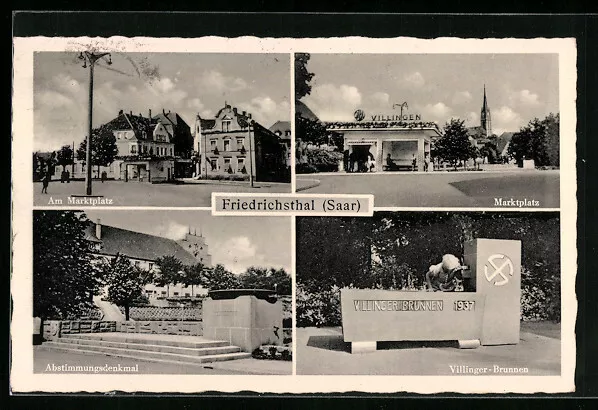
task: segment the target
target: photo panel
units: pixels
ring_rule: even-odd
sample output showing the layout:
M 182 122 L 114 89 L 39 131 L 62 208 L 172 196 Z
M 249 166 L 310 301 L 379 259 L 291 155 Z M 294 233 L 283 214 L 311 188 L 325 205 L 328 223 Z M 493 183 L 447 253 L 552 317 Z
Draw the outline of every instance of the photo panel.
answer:
M 99 374 L 292 375 L 291 262 L 291 219 L 287 217 L 212 217 L 209 211 L 35 210 L 33 214 L 33 370 L 35 374 Z
M 296 270 L 297 280 L 297 374 L 304 375 L 533 376 L 557 376 L 561 374 L 561 308 L 561 269 L 560 213 L 554 212 L 376 212 L 372 218 L 296 218 L 297 246 Z
M 33 89 L 34 126 L 32 172 L 35 206 L 201 206 L 210 206 L 211 192 L 251 192 L 258 188 L 263 192 L 290 192 L 291 125 L 290 120 L 290 59 L 288 54 L 123 52 L 101 52 L 81 46 L 80 50 L 35 52 L 34 56 Z
M 530 53 L 414 54 L 359 54 L 295 53 L 296 186 L 298 191 L 309 193 L 348 194 L 374 194 L 377 207 L 418 207 L 489 208 L 495 207 L 556 208 L 560 207 L 560 156 L 559 54 L 535 53 Z

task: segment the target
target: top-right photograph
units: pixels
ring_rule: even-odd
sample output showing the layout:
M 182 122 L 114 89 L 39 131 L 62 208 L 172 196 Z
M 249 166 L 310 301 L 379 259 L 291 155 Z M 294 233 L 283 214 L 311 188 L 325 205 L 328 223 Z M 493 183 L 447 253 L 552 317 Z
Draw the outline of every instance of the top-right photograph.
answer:
M 344 194 L 373 194 L 375 207 L 536 208 L 559 208 L 560 172 L 559 54 L 335 54 L 295 53 L 295 158 L 296 192 L 305 193 Z M 575 133 L 563 137 L 575 141 Z

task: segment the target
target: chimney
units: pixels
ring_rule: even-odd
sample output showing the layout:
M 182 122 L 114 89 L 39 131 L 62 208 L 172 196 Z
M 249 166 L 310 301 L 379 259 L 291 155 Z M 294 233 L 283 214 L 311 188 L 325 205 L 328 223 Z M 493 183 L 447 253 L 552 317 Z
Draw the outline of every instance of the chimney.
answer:
M 96 232 L 95 232 L 97 239 L 100 239 L 101 241 L 101 219 L 98 218 L 96 224 Z
M 118 115 L 122 115 L 124 112 L 122 109 L 120 110 L 119 111 Z
M 246 116 L 246 112 L 244 109 L 242 112 L 243 117 L 244 116 Z
M 251 119 L 252 119 L 252 117 L 251 113 L 248 113 L 248 118 Z
M 151 109 L 149 109 L 148 112 L 148 117 L 151 119 L 152 118 Z
M 132 111 L 132 109 L 129 114 L 130 114 L 131 118 L 133 116 Z
M 234 114 L 237 115 L 237 109 L 235 106 L 233 109 Z
M 162 109 L 163 115 L 166 115 L 166 113 L 164 109 L 165 108 Z

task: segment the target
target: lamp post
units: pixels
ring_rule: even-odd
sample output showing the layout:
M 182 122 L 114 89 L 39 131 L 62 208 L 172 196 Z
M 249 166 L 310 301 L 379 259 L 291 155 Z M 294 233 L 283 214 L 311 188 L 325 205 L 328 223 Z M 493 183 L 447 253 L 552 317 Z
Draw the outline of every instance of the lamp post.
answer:
M 251 133 L 251 124 L 252 123 L 248 122 L 248 138 L 249 150 L 248 155 L 249 153 L 249 158 L 250 164 L 249 162 L 250 168 L 249 172 L 250 180 L 250 187 L 254 187 L 253 166 L 252 148 Z
M 89 98 L 88 102 L 89 106 L 88 115 L 88 131 L 86 147 L 86 161 L 87 165 L 85 181 L 86 179 L 86 196 L 92 196 L 92 174 L 91 147 L 92 121 L 93 103 L 93 90 L 94 68 L 96 62 L 102 58 L 108 56 L 107 64 L 110 65 L 112 64 L 110 53 L 96 53 L 88 51 L 81 52 L 78 58 L 83 61 L 83 68 L 87 68 L 89 63 Z

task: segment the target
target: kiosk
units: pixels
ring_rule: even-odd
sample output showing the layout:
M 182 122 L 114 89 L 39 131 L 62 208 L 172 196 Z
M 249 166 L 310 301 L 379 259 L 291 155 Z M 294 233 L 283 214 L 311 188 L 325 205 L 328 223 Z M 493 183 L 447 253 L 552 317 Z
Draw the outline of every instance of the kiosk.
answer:
M 521 280 L 521 242 L 517 240 L 475 239 L 464 244 L 464 262 L 469 269 L 463 273 L 465 292 L 442 292 L 396 291 L 361 289 L 341 289 L 341 310 L 344 341 L 351 343 L 351 353 L 375 352 L 378 341 L 445 341 L 458 340 L 460 348 L 475 348 L 480 345 L 494 345 L 515 344 L 519 342 Z

